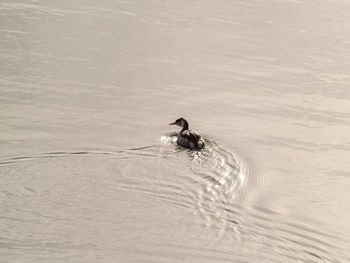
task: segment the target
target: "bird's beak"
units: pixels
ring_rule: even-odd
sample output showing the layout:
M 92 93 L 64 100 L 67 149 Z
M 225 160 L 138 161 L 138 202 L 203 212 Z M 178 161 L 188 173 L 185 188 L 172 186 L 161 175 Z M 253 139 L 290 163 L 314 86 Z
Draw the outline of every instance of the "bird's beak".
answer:
M 177 123 L 173 122 L 175 123 L 169 123 L 169 125 L 175 125 Z

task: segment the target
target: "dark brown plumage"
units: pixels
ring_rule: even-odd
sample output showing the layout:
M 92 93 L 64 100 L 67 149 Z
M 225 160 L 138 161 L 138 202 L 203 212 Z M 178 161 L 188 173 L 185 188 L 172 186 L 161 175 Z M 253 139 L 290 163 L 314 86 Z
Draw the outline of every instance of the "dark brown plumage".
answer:
M 189 126 L 187 121 L 183 118 L 179 118 L 173 123 L 168 124 L 171 125 L 176 125 L 182 127 L 182 129 L 178 135 L 177 139 L 177 143 L 181 146 L 191 149 L 201 149 L 205 147 L 205 143 L 203 138 L 196 132 L 189 130 Z

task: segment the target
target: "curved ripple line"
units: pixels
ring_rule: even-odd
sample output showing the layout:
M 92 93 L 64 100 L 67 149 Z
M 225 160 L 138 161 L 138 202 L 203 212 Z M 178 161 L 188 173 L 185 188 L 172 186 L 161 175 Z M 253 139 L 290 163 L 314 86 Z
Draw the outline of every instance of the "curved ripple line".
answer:
M 20 156 L 2 159 L 0 161 L 0 165 L 4 165 L 14 163 L 20 161 L 27 161 L 44 158 L 50 158 L 67 157 L 77 155 L 124 155 L 123 158 L 134 157 L 150 157 L 154 158 L 159 157 L 164 157 L 175 152 L 171 151 L 161 151 L 162 155 L 159 154 L 159 150 L 163 144 L 154 144 L 156 145 L 144 146 L 145 147 L 132 148 L 123 150 L 109 151 L 60 151 L 50 152 L 38 154 L 31 156 Z M 149 150 L 153 148 L 153 151 L 142 151 L 145 150 Z
M 149 158 L 156 160 L 164 158 L 170 158 L 172 159 L 185 157 L 185 162 L 190 161 L 190 167 L 186 168 L 182 174 L 181 183 L 166 181 L 159 181 L 158 178 L 147 178 L 147 183 L 142 179 L 139 180 L 134 177 L 129 179 L 125 177 L 123 182 L 115 183 L 112 179 L 108 183 L 109 186 L 127 191 L 134 191 L 176 206 L 194 210 L 200 216 L 198 225 L 216 229 L 219 234 L 212 238 L 213 242 L 220 241 L 227 231 L 230 230 L 239 235 L 239 226 L 242 220 L 241 207 L 237 205 L 238 200 L 244 200 L 246 193 L 245 189 L 252 169 L 246 165 L 242 158 L 228 149 L 210 140 L 206 139 L 206 148 L 200 151 L 194 151 L 182 148 L 176 144 L 176 138 L 175 134 L 160 137 L 160 143 L 152 145 L 112 151 L 87 150 L 67 151 L 56 151 L 48 152 L 31 156 L 18 156 L 0 160 L 0 165 L 4 165 L 27 161 L 33 161 L 45 158 L 55 158 L 85 156 L 85 157 L 102 155 L 115 156 L 119 159 L 129 159 L 136 160 L 140 158 L 145 160 Z M 178 164 L 181 166 L 181 162 L 176 162 Z
M 197 194 L 198 202 L 198 210 L 205 221 L 206 228 L 213 228 L 217 229 L 218 235 L 212 238 L 213 243 L 218 243 L 226 233 L 228 228 L 239 236 L 238 226 L 240 225 L 242 216 L 240 213 L 241 208 L 236 203 L 244 203 L 246 192 L 245 188 L 248 184 L 248 179 L 251 175 L 250 173 L 253 169 L 248 167 L 241 157 L 216 143 L 206 138 L 206 148 L 201 151 L 195 151 L 190 154 L 194 157 L 192 170 L 198 183 L 201 185 L 201 191 Z M 232 209 L 238 210 L 233 211 Z

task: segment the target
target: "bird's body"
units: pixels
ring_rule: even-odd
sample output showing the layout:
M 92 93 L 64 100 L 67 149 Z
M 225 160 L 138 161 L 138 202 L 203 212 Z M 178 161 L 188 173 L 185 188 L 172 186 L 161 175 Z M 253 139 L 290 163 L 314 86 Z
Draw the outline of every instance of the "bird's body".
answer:
M 205 147 L 205 143 L 203 138 L 196 132 L 189 129 L 188 122 L 183 118 L 181 118 L 170 124 L 171 125 L 176 125 L 182 127 L 182 129 L 178 135 L 177 140 L 177 144 L 178 144 L 183 147 L 191 149 L 201 149 Z

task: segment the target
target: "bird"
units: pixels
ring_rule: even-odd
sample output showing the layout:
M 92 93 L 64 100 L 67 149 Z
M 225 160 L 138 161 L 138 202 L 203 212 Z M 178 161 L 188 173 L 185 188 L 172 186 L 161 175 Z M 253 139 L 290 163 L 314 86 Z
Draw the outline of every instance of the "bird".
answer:
M 195 149 L 197 150 L 202 149 L 205 147 L 205 143 L 203 137 L 199 134 L 198 133 L 191 130 L 189 130 L 189 125 L 187 121 L 183 118 L 181 117 L 174 122 L 169 124 L 170 125 L 176 125 L 182 127 L 182 129 L 178 135 L 177 138 L 177 144 L 183 147 L 191 149 Z

